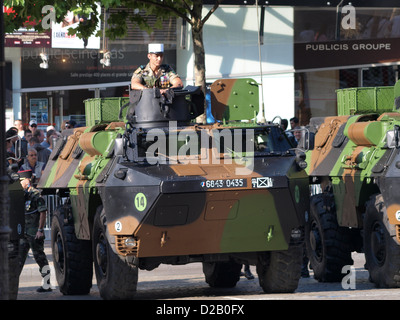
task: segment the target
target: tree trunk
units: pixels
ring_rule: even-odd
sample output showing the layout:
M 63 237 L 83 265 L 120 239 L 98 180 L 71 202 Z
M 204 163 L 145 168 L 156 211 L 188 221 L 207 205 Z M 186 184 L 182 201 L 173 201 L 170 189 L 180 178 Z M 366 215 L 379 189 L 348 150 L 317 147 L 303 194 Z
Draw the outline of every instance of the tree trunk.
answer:
M 195 79 L 195 85 L 197 86 L 201 86 L 203 90 L 204 93 L 205 91 L 205 86 L 205 53 L 204 49 L 202 31 L 199 31 L 192 29 L 192 33 L 194 48 L 194 57 Z
M 195 78 L 195 86 L 201 86 L 204 95 L 206 92 L 206 88 L 205 65 L 205 53 L 203 39 L 203 33 L 202 10 L 202 1 L 195 1 L 193 7 L 191 20 L 192 32 L 193 43 Z M 206 104 L 204 104 L 204 116 L 206 111 Z

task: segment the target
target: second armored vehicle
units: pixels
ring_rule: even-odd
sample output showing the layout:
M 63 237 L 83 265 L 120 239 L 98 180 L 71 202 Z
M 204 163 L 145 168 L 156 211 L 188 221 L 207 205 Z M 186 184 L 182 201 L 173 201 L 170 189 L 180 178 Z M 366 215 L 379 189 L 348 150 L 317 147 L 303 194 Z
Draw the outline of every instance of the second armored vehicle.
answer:
M 397 187 L 400 182 L 400 116 L 399 111 L 400 82 L 393 87 L 338 89 L 338 116 L 311 119 L 310 130 L 315 133 L 314 149 L 308 153 L 308 169 L 311 183 L 320 184 L 324 192 L 311 197 L 310 213 L 306 220 L 306 243 L 315 278 L 321 281 L 340 281 L 343 277 L 342 270 L 344 266 L 353 264 L 351 253 L 356 251 L 365 253 L 366 264 L 371 280 L 379 287 L 400 287 L 400 194 Z

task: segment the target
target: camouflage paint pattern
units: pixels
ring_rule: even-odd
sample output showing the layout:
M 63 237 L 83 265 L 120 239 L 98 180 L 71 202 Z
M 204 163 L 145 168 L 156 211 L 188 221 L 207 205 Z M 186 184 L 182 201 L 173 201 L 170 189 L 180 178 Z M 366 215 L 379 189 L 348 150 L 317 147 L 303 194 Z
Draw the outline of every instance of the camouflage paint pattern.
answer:
M 217 120 L 231 120 L 252 119 L 258 112 L 259 99 L 258 90 L 259 90 L 258 85 L 253 79 L 248 78 L 239 80 L 235 79 L 223 79 L 215 81 L 211 86 L 211 101 L 213 117 Z
M 388 112 L 381 114 L 346 115 L 316 119 L 311 120 L 311 126 L 315 132 L 315 142 L 314 149 L 309 151 L 307 155 L 308 166 L 307 171 L 310 177 L 319 182 L 323 188 L 328 185 L 332 185 L 339 226 L 362 228 L 362 215 L 365 211 L 365 205 L 371 195 L 378 193 L 382 194 L 386 205 L 390 224 L 399 225 L 400 221 L 395 215 L 400 212 L 400 194 L 395 190 L 398 190 L 400 173 L 400 162 L 399 147 L 388 147 L 387 132 L 392 131 L 400 125 L 400 114 L 396 112 Z
M 238 175 L 236 169 L 245 167 L 235 160 L 230 163 L 184 163 L 178 159 L 165 164 L 149 165 L 142 161 L 128 161 L 117 152 L 116 139 L 127 134 L 126 123 L 114 122 L 74 129 L 66 133 L 65 139 L 59 140 L 51 155 L 39 184 L 44 194 L 59 190 L 70 196 L 77 239 L 91 239 L 90 227 L 97 208 L 102 205 L 106 213 L 108 234 L 114 238 L 117 252 L 121 255 L 133 255 L 139 257 L 171 256 L 280 250 L 287 250 L 291 241 L 292 230 L 303 227 L 305 213 L 309 207 L 308 175 L 297 166 L 295 154 L 287 151 L 290 147 L 287 141 L 285 152 L 253 157 L 253 170 L 247 175 Z M 249 102 L 242 95 L 257 96 L 257 100 L 248 115 L 255 117 L 254 106 L 258 107 L 258 86 L 246 81 L 245 94 L 240 91 L 239 83 L 230 80 L 217 83 L 217 94 L 213 94 L 219 105 L 217 113 L 227 119 L 227 114 L 243 119 L 237 110 L 248 109 L 240 106 Z M 248 129 L 255 128 L 282 134 L 276 124 L 260 125 L 250 122 L 245 123 L 193 126 L 193 130 L 202 130 L 209 133 L 216 129 Z M 128 248 L 124 242 L 130 236 L 137 240 L 136 248 Z M 144 131 L 134 127 L 129 134 L 131 139 L 135 139 Z M 239 100 L 231 99 L 231 95 L 238 96 Z M 179 132 L 189 128 L 177 128 Z

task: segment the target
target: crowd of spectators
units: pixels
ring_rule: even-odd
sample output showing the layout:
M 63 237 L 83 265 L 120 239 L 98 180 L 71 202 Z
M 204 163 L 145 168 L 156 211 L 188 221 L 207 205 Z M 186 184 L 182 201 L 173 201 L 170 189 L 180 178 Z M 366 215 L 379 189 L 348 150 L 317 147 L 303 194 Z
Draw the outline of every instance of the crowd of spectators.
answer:
M 6 146 L 7 160 L 8 164 L 17 163 L 20 170 L 32 170 L 35 177 L 36 182 L 38 182 L 45 167 L 56 142 L 61 136 L 61 132 L 57 130 L 54 126 L 47 126 L 45 129 L 39 128 L 35 120 L 31 120 L 25 129 L 22 120 L 18 119 L 14 121 L 14 126 L 10 128 L 6 131 Z M 68 129 L 72 128 L 77 124 L 73 121 L 66 121 L 63 125 L 63 129 Z

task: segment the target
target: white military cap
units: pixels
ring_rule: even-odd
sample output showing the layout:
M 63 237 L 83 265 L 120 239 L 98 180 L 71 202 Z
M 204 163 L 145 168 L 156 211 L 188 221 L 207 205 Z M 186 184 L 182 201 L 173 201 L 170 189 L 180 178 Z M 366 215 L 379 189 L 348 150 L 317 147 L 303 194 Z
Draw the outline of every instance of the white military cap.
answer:
M 164 51 L 164 45 L 162 44 L 154 43 L 150 43 L 148 46 L 148 53 L 163 53 Z

